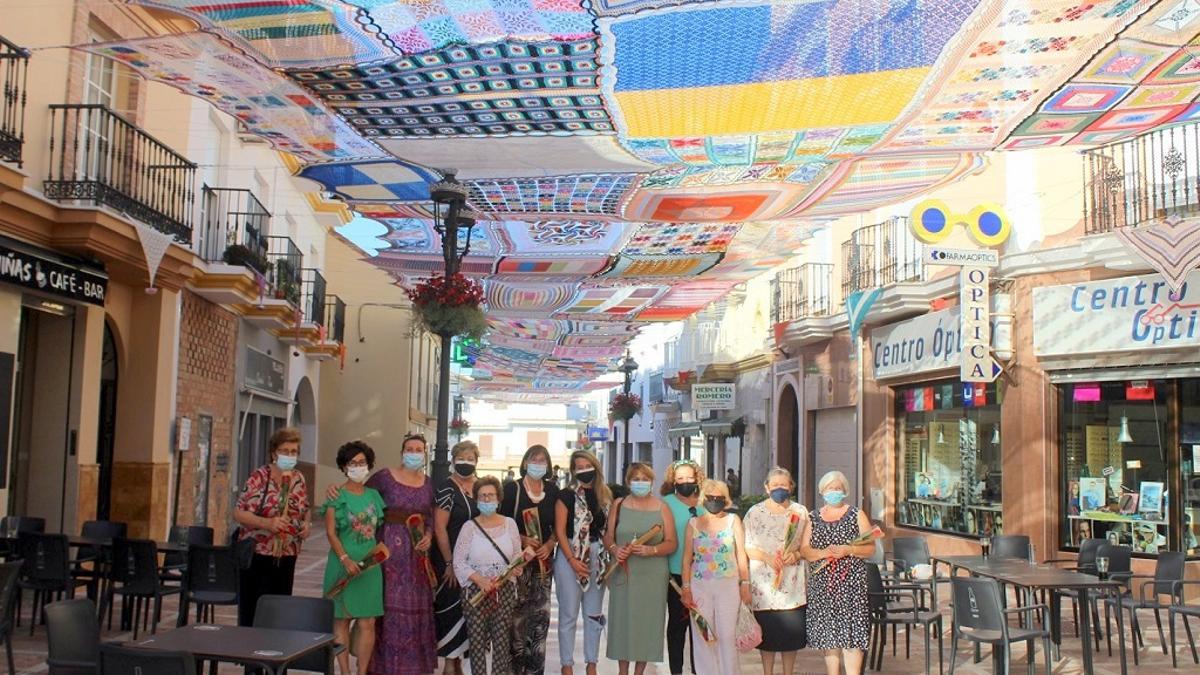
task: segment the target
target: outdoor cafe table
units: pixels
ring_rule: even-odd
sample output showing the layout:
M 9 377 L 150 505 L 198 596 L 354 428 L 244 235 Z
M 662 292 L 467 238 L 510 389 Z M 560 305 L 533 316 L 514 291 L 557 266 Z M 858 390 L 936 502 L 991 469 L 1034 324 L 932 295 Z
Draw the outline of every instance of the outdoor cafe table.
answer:
M 1074 571 L 1034 564 L 1023 560 L 975 556 L 932 556 L 934 566 L 940 563 L 948 565 L 952 577 L 959 568 L 976 576 L 987 577 L 1017 587 L 1032 590 L 1079 590 L 1079 629 L 1082 645 L 1083 673 L 1093 673 L 1091 610 L 1091 589 L 1117 593 L 1122 586 L 1120 582 L 1100 579 L 1094 576 Z M 1051 636 L 1056 647 L 1061 646 L 1061 599 L 1058 593 L 1050 592 Z M 1122 675 L 1127 674 L 1127 669 L 1122 617 L 1119 610 L 1117 614 L 1117 628 Z
M 101 538 L 87 537 L 80 535 L 68 535 L 68 545 L 72 547 L 81 548 L 87 547 L 96 548 L 108 548 L 112 546 L 112 540 L 109 538 Z M 183 553 L 187 551 L 187 544 L 175 542 L 155 541 L 158 552 L 163 553 Z
M 190 653 L 200 660 L 240 664 L 245 666 L 265 668 L 268 673 L 282 673 L 290 663 L 319 650 L 327 651 L 326 673 L 333 675 L 334 648 L 334 634 L 327 633 L 221 625 L 196 624 L 171 630 L 132 644 L 139 648 Z

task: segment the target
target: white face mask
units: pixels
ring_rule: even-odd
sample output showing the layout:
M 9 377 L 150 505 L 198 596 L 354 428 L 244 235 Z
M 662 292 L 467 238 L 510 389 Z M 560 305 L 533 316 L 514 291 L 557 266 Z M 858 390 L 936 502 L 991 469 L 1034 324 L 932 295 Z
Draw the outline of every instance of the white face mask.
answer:
M 352 466 L 347 469 L 346 473 L 349 479 L 357 483 L 362 483 L 366 481 L 369 475 L 370 471 L 369 467 L 365 466 Z

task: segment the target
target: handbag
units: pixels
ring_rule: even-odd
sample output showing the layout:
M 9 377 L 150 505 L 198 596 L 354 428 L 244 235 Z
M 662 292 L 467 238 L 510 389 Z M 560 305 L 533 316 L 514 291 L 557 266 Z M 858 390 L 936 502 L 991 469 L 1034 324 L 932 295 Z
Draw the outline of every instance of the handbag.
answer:
M 751 610 L 744 604 L 739 604 L 735 643 L 739 651 L 749 651 L 755 649 L 762 641 L 762 634 L 761 629 Z
M 252 536 L 243 536 L 243 531 L 250 532 L 243 526 L 239 525 L 232 530 L 230 538 L 231 546 L 240 569 L 244 570 L 249 569 L 252 563 L 256 541 Z M 257 516 L 262 509 L 267 495 L 269 483 L 263 488 L 257 508 L 253 511 Z

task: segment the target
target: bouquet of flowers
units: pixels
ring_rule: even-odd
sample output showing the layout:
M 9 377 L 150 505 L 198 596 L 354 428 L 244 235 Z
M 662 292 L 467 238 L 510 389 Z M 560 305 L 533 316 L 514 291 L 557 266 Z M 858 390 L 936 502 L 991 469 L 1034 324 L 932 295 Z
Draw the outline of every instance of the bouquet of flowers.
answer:
M 276 533 L 273 544 L 273 555 L 276 559 L 282 557 L 284 548 L 288 540 L 294 537 L 298 532 L 293 526 Z M 287 517 L 292 483 L 290 473 L 284 473 L 282 476 L 282 482 L 279 499 L 281 517 Z
M 610 403 L 609 410 L 609 415 L 612 420 L 622 421 L 630 419 L 639 413 L 642 408 L 642 400 L 639 395 L 631 393 L 629 394 L 622 393 L 616 395 Z
M 502 574 L 494 581 L 492 594 L 496 593 L 502 586 L 515 578 L 526 562 L 525 558 L 519 555 L 512 560 Z M 469 602 L 472 607 L 477 607 L 489 594 L 481 590 L 470 598 Z
M 487 330 L 487 320 L 481 306 L 484 301 L 484 292 L 481 284 L 460 274 L 455 274 L 448 277 L 434 276 L 405 291 L 413 304 L 416 316 L 430 332 L 439 335 L 463 335 L 479 340 Z
M 841 559 L 827 558 L 816 562 L 809 572 L 814 575 L 830 566 L 835 576 L 829 586 L 829 590 L 833 589 L 848 575 L 849 567 L 843 564 Z M 849 546 L 858 546 L 870 543 L 885 536 L 879 526 L 874 526 L 867 532 L 862 534 L 847 544 Z
M 716 636 L 709 623 L 701 613 L 692 605 L 687 607 L 691 617 L 695 622 L 696 626 L 705 642 L 711 643 L 716 640 Z M 671 586 L 682 599 L 683 593 L 678 584 L 671 578 L 669 582 Z
M 540 519 L 540 515 L 536 507 L 532 507 L 523 510 L 521 514 L 526 537 L 536 540 L 539 547 L 543 544 L 541 533 L 542 529 Z M 547 571 L 544 561 L 539 559 L 537 562 L 540 575 L 544 578 Z
M 365 570 L 380 564 L 389 559 L 390 553 L 386 546 L 382 543 L 378 543 L 368 554 L 366 557 L 357 563 L 360 570 Z M 326 594 L 326 599 L 333 599 L 341 593 L 355 577 L 346 576 L 334 584 Z
M 406 520 L 406 525 L 414 550 L 418 542 L 425 537 L 424 517 L 420 514 L 410 514 Z M 421 561 L 421 564 L 426 574 L 431 589 L 437 587 L 437 577 L 427 551 L 417 553 Z
M 801 520 L 799 514 L 793 512 L 789 514 L 789 520 L 782 549 L 775 555 L 779 558 L 793 550 L 802 529 L 801 524 Z M 778 591 L 782 585 L 784 569 L 782 563 L 776 573 L 773 586 Z
M 640 545 L 644 544 L 655 536 L 662 532 L 662 528 L 660 524 L 655 524 L 646 532 L 635 538 L 631 543 L 633 545 Z M 617 565 L 612 565 L 605 569 L 600 578 L 600 583 L 606 583 L 618 567 Z M 628 568 L 626 563 L 621 563 L 620 567 L 625 568 L 628 574 Z
M 449 425 L 449 429 L 457 435 L 461 436 L 465 435 L 469 432 L 470 424 L 467 420 L 460 418 L 454 418 Z

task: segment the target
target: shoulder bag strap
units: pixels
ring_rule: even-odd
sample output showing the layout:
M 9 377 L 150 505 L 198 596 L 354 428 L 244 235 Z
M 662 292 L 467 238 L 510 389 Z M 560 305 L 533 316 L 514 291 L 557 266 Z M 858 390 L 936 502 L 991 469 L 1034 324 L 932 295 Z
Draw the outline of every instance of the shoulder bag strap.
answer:
M 505 562 L 507 564 L 512 564 L 510 559 L 501 549 L 494 540 L 480 524 L 476 519 L 472 519 L 472 522 L 480 532 L 488 541 Z

